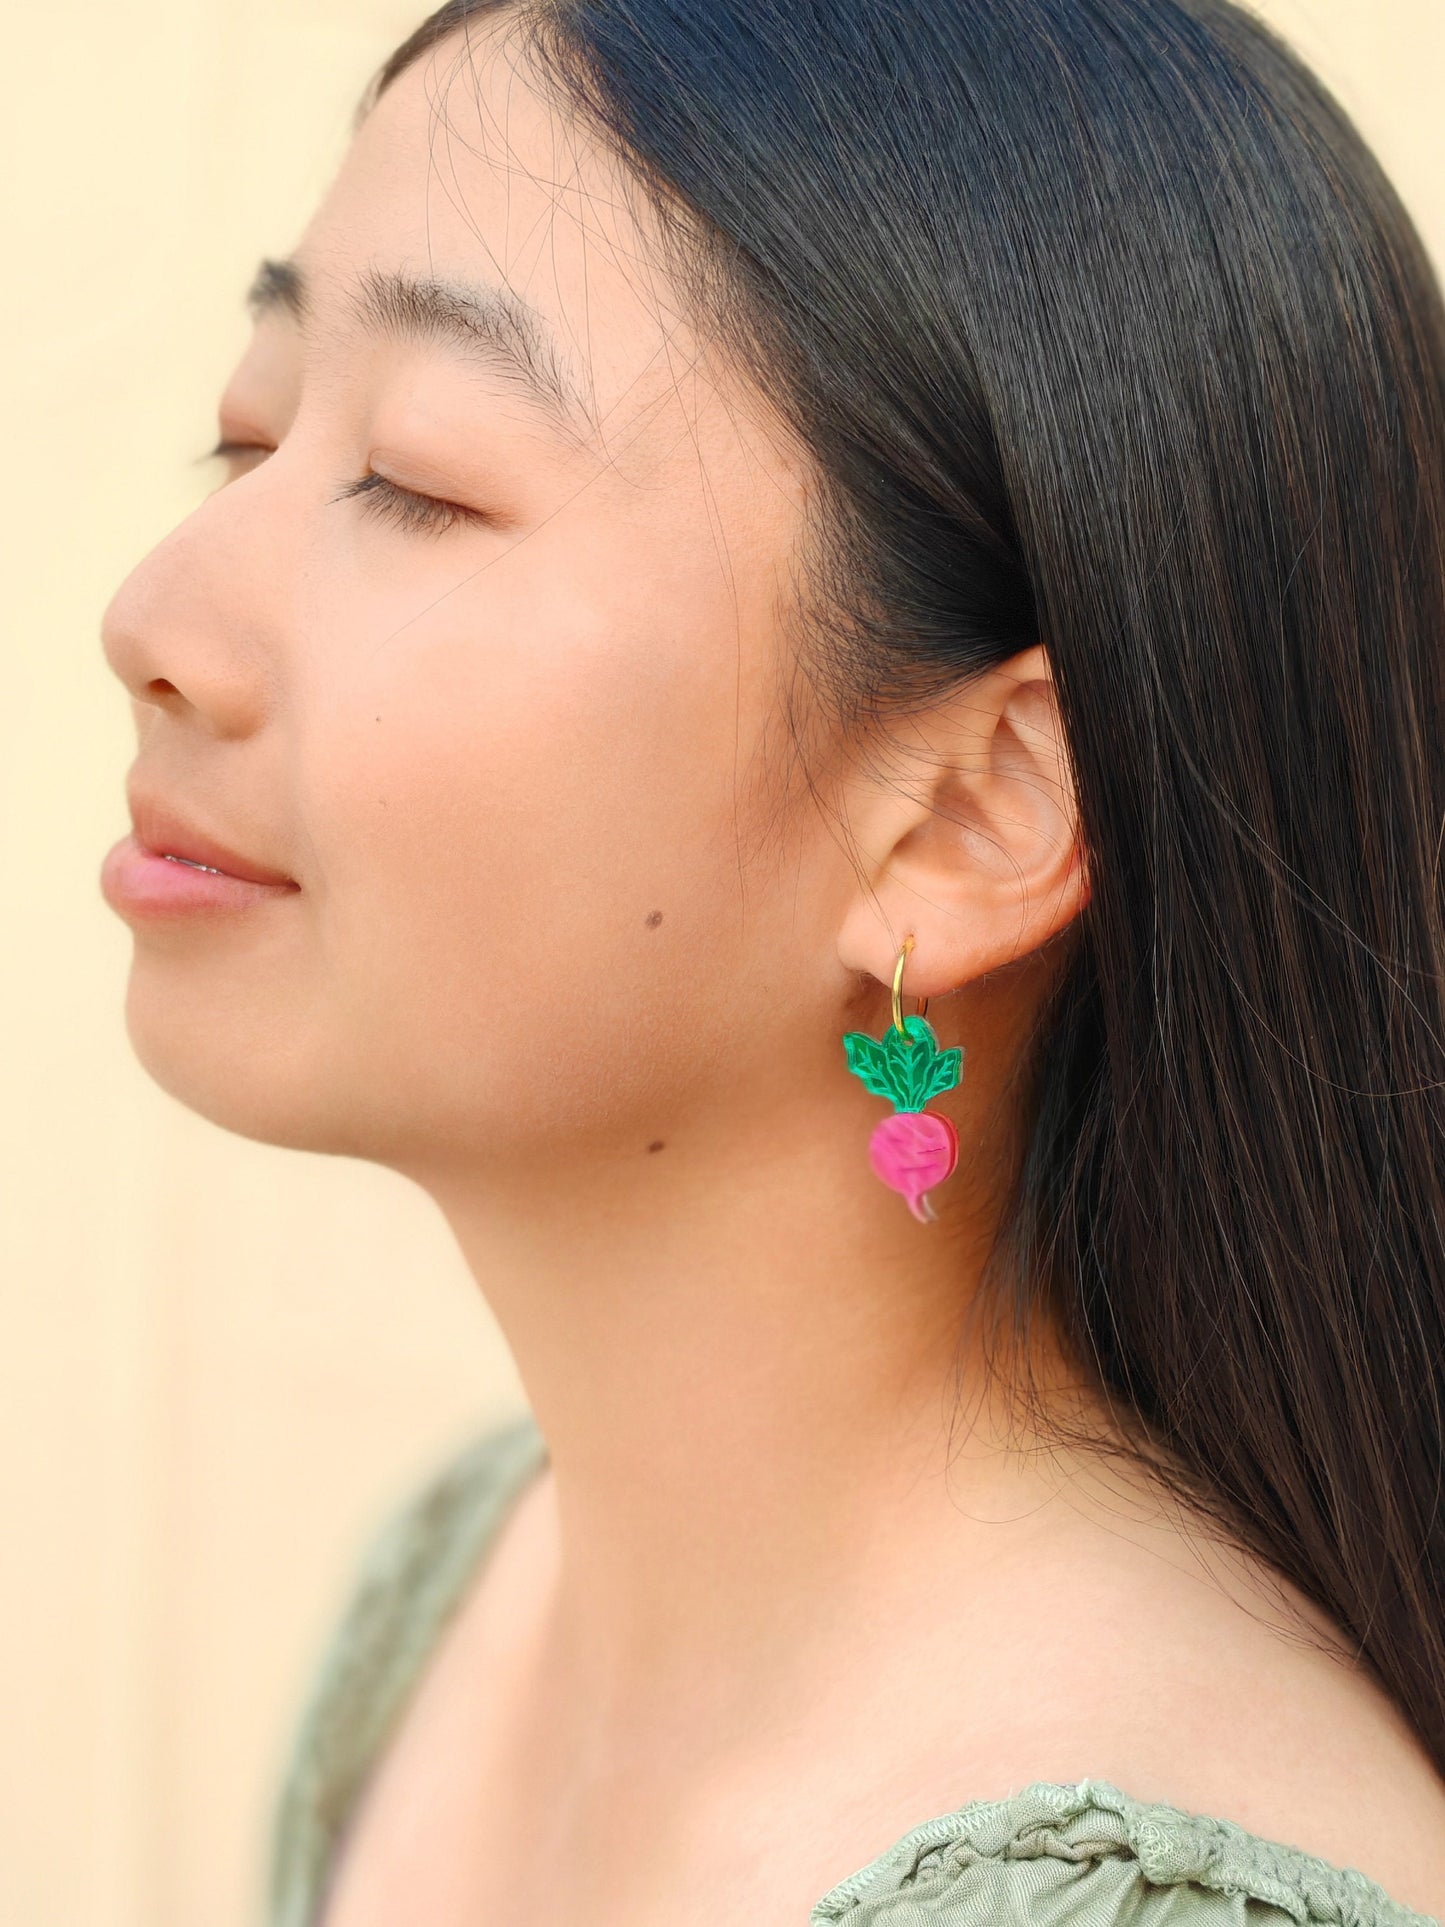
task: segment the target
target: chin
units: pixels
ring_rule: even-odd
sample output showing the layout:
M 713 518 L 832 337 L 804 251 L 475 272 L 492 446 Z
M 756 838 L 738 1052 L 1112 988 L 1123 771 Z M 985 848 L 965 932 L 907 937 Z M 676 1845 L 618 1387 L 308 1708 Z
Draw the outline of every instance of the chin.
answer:
M 352 1142 L 344 1093 L 333 1090 L 303 1047 L 294 1025 L 283 1025 L 277 1008 L 251 1007 L 242 995 L 199 997 L 195 985 L 162 980 L 140 963 L 132 971 L 125 1004 L 125 1029 L 133 1051 L 146 1075 L 177 1102 L 226 1131 L 258 1141 L 296 1149 L 364 1155 Z

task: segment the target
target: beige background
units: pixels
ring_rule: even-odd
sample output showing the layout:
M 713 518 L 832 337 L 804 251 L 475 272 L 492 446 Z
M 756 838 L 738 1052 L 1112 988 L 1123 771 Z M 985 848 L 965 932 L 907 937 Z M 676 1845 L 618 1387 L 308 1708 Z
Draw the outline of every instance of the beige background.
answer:
M 130 1057 L 121 1015 L 131 936 L 98 895 L 100 857 L 126 826 L 122 784 L 134 748 L 127 703 L 98 650 L 99 611 L 131 563 L 192 507 L 214 476 L 188 463 L 214 440 L 214 401 L 247 332 L 239 298 L 258 255 L 288 248 L 342 152 L 352 105 L 373 66 L 421 15 L 394 0 L 72 1 L 62 10 L 13 8 L 8 18 L 4 254 L 14 295 L 6 310 L 4 704 L 0 769 L 6 1101 L 0 1114 L 5 1582 L 0 1597 L 0 1922 L 21 1927 L 236 1927 L 259 1920 L 265 1825 L 291 1719 L 354 1556 L 384 1507 L 462 1436 L 516 1408 L 522 1395 L 498 1332 L 429 1199 L 395 1176 L 358 1163 L 284 1152 L 223 1134 L 156 1090 Z M 1439 0 L 1278 0 L 1265 10 L 1292 34 L 1353 110 L 1445 261 L 1445 9 Z

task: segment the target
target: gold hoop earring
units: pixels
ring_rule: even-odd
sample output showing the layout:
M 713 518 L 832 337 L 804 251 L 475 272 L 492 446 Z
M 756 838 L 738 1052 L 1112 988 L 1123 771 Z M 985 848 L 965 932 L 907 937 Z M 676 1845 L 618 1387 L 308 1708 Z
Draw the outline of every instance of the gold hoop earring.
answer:
M 906 960 L 914 945 L 914 937 L 910 934 L 905 940 L 895 965 L 892 982 L 892 1003 L 893 1023 L 895 1030 L 907 1037 L 902 1012 L 901 984 Z M 927 997 L 918 999 L 916 1015 L 921 1018 L 926 1016 L 928 1001 Z

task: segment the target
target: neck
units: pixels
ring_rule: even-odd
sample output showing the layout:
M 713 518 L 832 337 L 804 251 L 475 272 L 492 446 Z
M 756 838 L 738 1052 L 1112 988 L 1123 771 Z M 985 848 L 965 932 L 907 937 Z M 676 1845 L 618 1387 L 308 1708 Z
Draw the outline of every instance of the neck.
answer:
M 472 1173 L 430 1184 L 502 1329 L 548 1451 L 555 1578 L 549 1612 L 576 1691 L 597 1708 L 662 1709 L 707 1718 L 743 1684 L 754 1711 L 770 1690 L 795 1695 L 803 1672 L 835 1662 L 828 1628 L 877 1624 L 882 1613 L 917 1611 L 921 1570 L 963 1583 L 1039 1528 L 1056 1485 L 1013 1430 L 964 1330 L 996 1214 L 999 1171 L 989 1173 L 978 1147 L 936 1200 L 939 1222 L 922 1226 L 870 1173 L 852 1112 L 829 1133 L 814 1116 L 699 1144 L 556 1178 L 544 1199 L 523 1174 L 483 1185 Z

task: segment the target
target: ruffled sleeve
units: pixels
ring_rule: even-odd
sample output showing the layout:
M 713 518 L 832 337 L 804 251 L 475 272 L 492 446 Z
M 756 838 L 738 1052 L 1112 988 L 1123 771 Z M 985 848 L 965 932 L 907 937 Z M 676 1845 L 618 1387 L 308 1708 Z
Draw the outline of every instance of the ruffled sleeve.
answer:
M 1252 1834 L 1233 1823 L 1139 1800 L 1104 1781 L 1087 1779 L 1072 1785 L 1041 1782 L 1006 1800 L 981 1800 L 916 1827 L 885 1854 L 831 1890 L 810 1912 L 809 1927 L 1073 1927 L 1313 1927 L 1439 1927 L 1439 1921 L 1406 1908 L 1361 1873 Z

